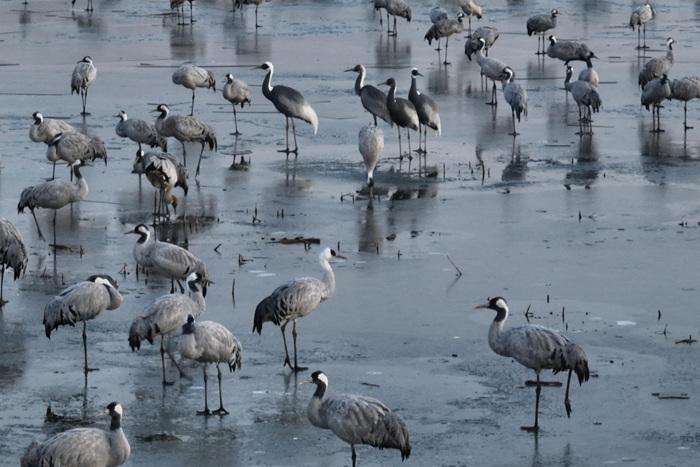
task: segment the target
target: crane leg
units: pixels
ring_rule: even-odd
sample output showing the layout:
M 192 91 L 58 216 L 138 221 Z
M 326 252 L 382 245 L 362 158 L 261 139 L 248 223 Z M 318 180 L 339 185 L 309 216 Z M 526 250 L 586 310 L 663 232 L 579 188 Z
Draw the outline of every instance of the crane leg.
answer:
M 219 391 L 219 395 L 220 407 L 216 410 L 212 411 L 212 413 L 221 416 L 227 415 L 230 413 L 223 407 L 222 396 L 222 374 L 218 363 L 216 364 L 217 370 L 218 381 Z
M 286 354 L 285 360 L 282 367 L 287 366 L 289 366 L 291 370 L 292 368 L 291 361 L 288 353 L 288 349 L 286 341 L 286 327 L 289 321 L 287 321 L 280 327 L 282 334 L 284 347 L 285 349 L 285 356 Z
M 401 139 L 400 128 L 397 124 L 398 137 L 399 145 L 399 160 L 402 161 L 403 157 L 403 155 L 401 147 Z
M 196 177 L 199 175 L 201 162 L 202 158 L 206 143 L 204 142 L 202 142 L 201 149 L 198 161 L 198 165 L 197 163 L 195 178 Z
M 53 162 L 52 176 L 52 180 L 55 179 L 55 173 L 56 161 Z
M 175 383 L 172 381 L 167 381 L 166 379 L 165 364 L 165 358 L 164 360 L 165 354 L 164 342 L 164 338 L 161 334 L 160 355 L 161 353 L 162 375 L 162 385 L 165 386 L 173 385 Z
M 190 24 L 192 24 L 194 22 L 193 17 L 193 5 L 192 1 L 189 2 L 190 8 Z
M 491 80 L 493 81 L 493 84 L 491 94 L 491 101 L 486 103 L 488 105 L 496 106 L 497 105 L 496 98 L 496 85 L 495 80 Z
M 521 427 L 522 430 L 537 433 L 539 428 L 538 425 L 538 420 L 539 402 L 541 390 L 540 376 L 538 371 L 536 374 L 536 393 L 535 416 L 535 421 L 533 426 L 525 426 Z
M 186 150 L 184 142 L 181 142 L 183 154 L 183 164 L 186 168 Z
M 287 154 L 288 155 L 290 151 L 289 150 L 289 140 L 288 136 L 289 122 L 289 118 L 285 116 L 285 133 L 286 149 L 284 150 L 278 150 L 278 152 L 283 152 Z
M 255 12 L 255 25 L 256 29 L 259 28 L 263 27 L 262 26 L 258 24 L 258 5 L 256 5 Z
M 4 299 L 3 296 L 4 282 L 5 264 L 3 264 L 1 269 L 0 276 L 0 308 L 1 308 L 7 303 Z
M 232 135 L 237 136 L 241 135 L 241 134 L 238 129 L 237 124 L 237 118 L 236 107 L 234 103 L 232 106 L 233 107 L 234 119 L 235 127 L 235 131 Z
M 352 462 L 352 467 L 356 467 L 356 463 L 357 457 L 355 449 L 353 444 L 351 444 L 351 448 L 352 456 L 351 454 Z
M 572 372 L 571 368 L 569 370 L 566 389 L 565 396 L 565 408 L 567 415 L 568 419 L 569 418 L 572 411 L 569 396 L 569 391 L 572 373 Z
M 687 100 L 684 104 L 684 130 L 686 131 L 689 129 L 693 129 L 693 127 L 687 125 Z
M 295 144 L 294 150 L 290 151 L 292 152 L 296 154 L 294 155 L 298 155 L 298 149 L 296 132 L 294 119 L 291 119 L 292 123 L 293 136 L 294 140 L 294 146 Z
M 34 209 L 31 209 L 31 212 L 35 222 L 39 236 L 42 241 L 45 241 L 45 238 L 42 233 L 37 219 L 35 215 Z
M 424 125 L 423 132 L 424 130 L 423 143 L 423 151 L 422 151 L 424 156 L 427 156 L 427 131 L 428 127 Z
M 293 320 L 293 326 L 292 333 L 293 337 L 294 357 L 294 366 L 293 371 L 298 372 L 304 371 L 308 369 L 308 367 L 302 367 L 298 366 L 297 357 L 297 337 L 296 324 L 296 320 Z
M 372 114 L 374 122 L 374 126 L 376 127 L 378 126 L 377 119 L 376 115 Z
M 519 134 L 516 130 L 515 121 L 515 112 L 512 108 L 512 121 L 513 129 L 512 133 L 508 133 L 511 135 L 514 137 L 515 137 Z
M 445 51 L 443 65 L 445 65 L 445 66 L 450 64 L 451 63 L 447 61 L 448 43 L 449 43 L 449 35 L 446 39 Z
M 441 38 L 438 38 L 437 47 L 435 50 L 439 52 L 442 50 L 440 46 L 440 44 Z
M 203 411 L 197 411 L 197 415 L 210 416 L 212 413 L 208 407 L 208 383 L 207 366 L 206 364 L 202 366 L 203 370 L 204 390 L 204 401 L 205 403 Z
M 648 47 L 646 44 L 646 27 L 644 24 L 643 29 L 643 43 L 642 47 L 643 49 L 647 49 Z
M 406 128 L 408 141 L 408 155 L 409 161 L 412 160 L 411 144 L 410 137 L 410 129 L 408 128 Z
M 89 368 L 87 360 L 87 344 L 86 325 L 86 321 L 83 321 L 82 340 L 83 344 L 84 356 L 84 373 L 87 380 L 87 373 L 100 370 L 97 368 Z

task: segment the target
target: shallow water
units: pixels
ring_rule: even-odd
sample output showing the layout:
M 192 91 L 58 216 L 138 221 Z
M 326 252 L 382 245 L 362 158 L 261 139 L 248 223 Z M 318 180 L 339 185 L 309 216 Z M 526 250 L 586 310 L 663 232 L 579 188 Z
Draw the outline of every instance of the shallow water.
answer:
M 413 0 L 414 21 L 400 21 L 398 39 L 386 38 L 368 1 L 304 0 L 268 3 L 259 9 L 262 28 L 255 30 L 253 8 L 232 14 L 230 1 L 195 3 L 195 26 L 176 26 L 164 2 L 95 1 L 91 17 L 67 2 L 31 1 L 26 10 L 19 1 L 5 1 L 0 23 L 0 100 L 0 215 L 18 224 L 30 249 L 29 273 L 19 282 L 5 281 L 7 304 L 0 315 L 0 465 L 15 465 L 26 445 L 74 425 L 77 419 L 102 428 L 107 422 L 93 415 L 112 399 L 125 404 L 124 428 L 133 448 L 129 465 L 350 465 L 350 449 L 331 434 L 310 426 L 305 410 L 312 391 L 282 369 L 283 351 L 278 330 L 268 323 L 260 337 L 250 332 L 255 304 L 283 281 L 301 275 L 320 275 L 315 249 L 271 243 L 271 239 L 303 235 L 339 249 L 349 260 L 336 264 L 338 291 L 310 317 L 299 322 L 301 363 L 328 373 L 332 391 L 360 393 L 382 399 L 403 416 L 412 432 L 412 465 L 692 465 L 698 457 L 698 348 L 673 342 L 700 333 L 697 320 L 698 164 L 698 129 L 682 133 L 682 105 L 670 101 L 662 111 L 663 135 L 649 134 L 650 115 L 638 106 L 637 73 L 645 61 L 634 49 L 637 35 L 625 27 L 633 1 L 561 1 L 558 37 L 584 39 L 597 54 L 604 108 L 595 118 L 593 138 L 577 137 L 576 106 L 563 90 L 564 66 L 535 56 L 536 40 L 524 35 L 524 17 L 551 9 L 549 2 L 493 0 L 480 24 L 496 24 L 502 35 L 489 54 L 510 64 L 529 93 L 529 113 L 514 144 L 510 135 L 510 113 L 503 101 L 493 115 L 479 82 L 478 66 L 463 55 L 463 37 L 450 40 L 450 67 L 439 66 L 436 52 L 423 41 L 432 2 Z M 135 238 L 121 233 L 151 219 L 153 189 L 130 174 L 135 146 L 114 136 L 115 113 L 124 108 L 131 118 L 149 118 L 156 103 L 165 102 L 178 114 L 189 111 L 190 93 L 169 81 L 173 68 L 189 59 L 212 69 L 221 85 L 227 71 L 250 83 L 254 105 L 238 113 L 242 137 L 234 141 L 230 108 L 218 92 L 198 90 L 195 113 L 217 129 L 220 152 L 204 158 L 199 182 L 180 206 L 192 222 L 162 234 L 187 246 L 206 261 L 216 284 L 209 289 L 206 317 L 230 327 L 243 343 L 243 370 L 225 377 L 224 402 L 231 415 L 222 419 L 195 417 L 203 402 L 200 370 L 188 369 L 193 379 L 162 390 L 157 345 L 131 353 L 126 337 L 130 321 L 169 287 L 163 280 L 136 281 L 131 251 Z M 84 169 L 91 191 L 87 201 L 58 212 L 57 241 L 85 254 L 60 251 L 55 255 L 38 237 L 31 216 L 15 214 L 20 189 L 50 175 L 44 146 L 28 142 L 27 132 L 34 110 L 81 125 L 79 98 L 68 94 L 70 71 L 83 55 L 91 55 L 100 71 L 89 96 L 85 129 L 106 141 L 110 164 Z M 390 194 L 373 203 L 340 196 L 363 188 L 364 175 L 356 139 L 360 127 L 369 121 L 352 90 L 355 76 L 341 71 L 359 62 L 368 66 L 370 84 L 396 76 L 401 96 L 408 92 L 410 67 L 418 66 L 426 77 L 419 84 L 441 107 L 443 136 L 430 135 L 428 164 L 436 167 L 438 177 L 424 179 L 397 159 L 396 131 L 385 126 L 386 150 L 375 181 Z M 487 348 L 490 313 L 471 312 L 473 306 L 498 293 L 509 299 L 512 325 L 525 323 L 523 312 L 530 304 L 534 322 L 563 329 L 586 349 L 595 378 L 572 391 L 573 418 L 565 419 L 562 388 L 544 388 L 541 406 L 542 431 L 536 439 L 518 429 L 531 421 L 535 391 L 522 384 L 534 375 Z M 88 323 L 90 362 L 98 368 L 83 391 L 79 329 L 62 328 L 46 340 L 41 323 L 43 306 L 59 290 L 98 271 L 118 278 L 125 305 Z M 249 69 L 269 59 L 276 65 L 275 82 L 297 87 L 315 107 L 322 123 L 316 137 L 304 123 L 299 125 L 300 158 L 287 162 L 277 150 L 284 147 L 283 119 L 261 95 L 262 71 Z M 693 48 L 700 17 L 700 3 L 675 0 L 657 6 L 660 17 L 648 27 L 649 57 L 663 55 L 663 40 L 670 34 L 677 40 L 674 78 L 697 73 L 698 57 Z M 360 465 L 398 465 L 398 452 L 359 448 Z M 247 151 L 253 160 L 249 171 L 229 171 L 233 154 Z M 65 423 L 44 423 L 48 403 L 54 412 L 72 418 Z M 38 219 L 48 237 L 53 214 L 39 211 Z M 688 400 L 660 400 L 651 393 L 688 394 Z M 162 432 L 178 437 L 173 441 L 147 441 Z M 696 122 L 700 111 L 691 102 L 688 119 Z M 465 273 L 458 280 L 447 256 Z M 212 383 L 209 398 L 215 406 L 216 390 Z

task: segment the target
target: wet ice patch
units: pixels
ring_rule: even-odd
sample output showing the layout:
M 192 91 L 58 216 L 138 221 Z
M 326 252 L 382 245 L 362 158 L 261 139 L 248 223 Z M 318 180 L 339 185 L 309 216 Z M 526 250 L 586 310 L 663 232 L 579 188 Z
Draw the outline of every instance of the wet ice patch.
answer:
M 619 326 L 633 326 L 637 324 L 636 322 L 632 321 L 621 320 L 616 322 L 616 324 Z

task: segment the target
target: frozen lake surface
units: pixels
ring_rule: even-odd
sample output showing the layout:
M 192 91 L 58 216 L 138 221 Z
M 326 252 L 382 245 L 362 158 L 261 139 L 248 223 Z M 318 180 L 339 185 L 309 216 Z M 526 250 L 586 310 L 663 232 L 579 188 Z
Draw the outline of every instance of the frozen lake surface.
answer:
M 260 337 L 251 333 L 254 306 L 282 282 L 298 276 L 321 276 L 316 250 L 271 242 L 285 236 L 317 237 L 350 258 L 336 265 L 337 293 L 298 325 L 300 363 L 329 374 L 331 391 L 363 394 L 383 400 L 404 418 L 411 432 L 413 452 L 406 466 L 503 466 L 696 465 L 700 450 L 699 347 L 674 342 L 700 333 L 698 276 L 700 228 L 700 128 L 682 133 L 682 103 L 668 102 L 660 112 L 665 134 L 650 134 L 651 114 L 640 108 L 636 74 L 648 58 L 663 55 L 666 36 L 677 40 L 672 78 L 699 74 L 700 1 L 659 1 L 657 19 L 647 28 L 647 58 L 635 51 L 636 35 L 627 26 L 633 1 L 567 0 L 556 1 L 486 0 L 486 16 L 472 25 L 495 25 L 502 33 L 489 55 L 510 64 L 529 95 L 529 115 L 513 143 L 509 108 L 502 99 L 494 114 L 480 85 L 478 64 L 466 60 L 462 34 L 450 39 L 450 67 L 441 66 L 436 53 L 423 39 L 434 2 L 413 0 L 413 22 L 398 21 L 398 38 L 387 38 L 368 0 L 276 0 L 259 8 L 261 29 L 255 29 L 253 7 L 233 14 L 231 0 L 195 2 L 195 25 L 177 26 L 166 1 L 95 0 L 92 16 L 62 0 L 1 1 L 0 39 L 0 215 L 18 224 L 30 251 L 29 272 L 20 281 L 4 283 L 7 303 L 0 315 L 0 465 L 16 465 L 26 445 L 81 423 L 106 428 L 107 420 L 93 415 L 113 399 L 125 405 L 123 425 L 132 447 L 131 466 L 349 466 L 351 450 L 331 433 L 310 426 L 305 410 L 313 390 L 282 367 L 283 351 L 279 330 L 267 322 Z M 180 203 L 190 222 L 162 231 L 163 238 L 179 242 L 206 261 L 215 284 L 209 290 L 205 316 L 229 327 L 243 344 L 243 369 L 224 378 L 224 403 L 231 414 L 223 418 L 194 416 L 202 404 L 201 371 L 189 367 L 192 378 L 162 389 L 157 345 L 132 353 L 126 340 L 130 321 L 170 287 L 165 280 L 136 281 L 131 253 L 135 238 L 122 233 L 152 219 L 153 188 L 130 173 L 136 146 L 114 135 L 115 113 L 125 109 L 131 118 L 151 119 L 156 104 L 167 103 L 175 113 L 188 113 L 191 93 L 170 83 L 173 68 L 190 61 L 214 71 L 218 92 L 199 89 L 194 113 L 217 129 L 220 150 L 204 159 L 197 185 L 191 176 L 189 196 Z M 357 131 L 370 120 L 353 92 L 354 74 L 342 72 L 358 63 L 368 66 L 369 84 L 396 77 L 399 95 L 406 96 L 413 65 L 426 76 L 419 84 L 441 106 L 442 137 L 429 136 L 428 165 L 436 167 L 437 177 L 425 178 L 398 161 L 396 130 L 384 126 L 387 148 L 374 180 L 390 194 L 373 203 L 340 196 L 362 189 L 366 175 L 357 149 Z M 543 388 L 538 438 L 518 429 L 533 420 L 534 389 L 523 385 L 533 372 L 492 352 L 486 340 L 492 314 L 471 309 L 495 294 L 506 296 L 512 309 L 509 325 L 525 324 L 524 310 L 530 305 L 531 321 L 563 330 L 586 350 L 594 377 L 581 387 L 572 387 L 573 415 L 566 419 L 563 388 Z M 86 201 L 58 212 L 58 254 L 38 238 L 31 215 L 15 213 L 20 190 L 52 174 L 43 145 L 31 143 L 27 135 L 33 111 L 67 120 L 106 141 L 110 163 L 84 169 L 91 191 Z M 525 34 L 525 17 L 559 8 L 557 37 L 584 40 L 596 54 L 604 108 L 595 118 L 593 137 L 578 137 L 575 102 L 563 92 L 564 64 L 535 56 L 536 39 Z M 62 327 L 47 340 L 41 323 L 45 302 L 65 287 L 100 271 L 118 278 L 124 304 L 87 325 L 91 364 L 98 367 L 84 391 L 80 329 Z M 284 146 L 284 119 L 261 94 L 262 71 L 250 68 L 270 59 L 276 66 L 274 82 L 299 88 L 320 115 L 319 135 L 299 123 L 300 154 L 295 163 L 276 151 Z M 72 67 L 86 54 L 94 58 L 99 74 L 89 94 L 87 119 L 80 118 L 80 98 L 69 94 Z M 219 92 L 228 71 L 251 86 L 253 104 L 238 113 L 241 136 L 234 140 L 232 110 Z M 399 452 L 359 447 L 359 465 L 399 465 Z M 248 171 L 228 170 L 235 152 L 253 160 Z M 46 234 L 51 229 L 52 212 L 40 210 L 37 216 Z M 66 422 L 44 422 L 47 405 Z M 700 108 L 691 101 L 688 116 L 697 127 Z M 447 256 L 465 273 L 458 280 Z M 215 376 L 210 387 L 210 401 L 216 401 Z

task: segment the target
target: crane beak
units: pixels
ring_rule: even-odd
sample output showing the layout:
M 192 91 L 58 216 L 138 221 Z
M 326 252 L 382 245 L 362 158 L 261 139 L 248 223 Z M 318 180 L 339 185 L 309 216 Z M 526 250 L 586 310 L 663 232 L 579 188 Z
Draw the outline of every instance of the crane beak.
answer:
M 309 379 L 302 380 L 298 385 L 300 386 L 306 384 L 312 384 L 314 383 L 312 379 L 309 378 Z
M 354 72 L 355 70 L 351 68 L 349 69 L 344 70 L 344 72 Z
M 425 76 L 421 73 L 417 71 L 416 74 L 419 76 L 423 77 Z
M 384 85 L 388 85 L 386 81 L 385 82 L 381 82 L 377 84 L 379 86 Z
M 137 233 L 136 229 L 132 229 L 134 230 L 130 230 L 123 233 L 125 235 L 131 234 L 135 234 Z
M 338 254 L 337 253 L 334 257 L 334 258 L 339 259 L 347 260 L 348 258 L 342 255 Z
M 121 116 L 120 114 L 116 114 L 114 115 L 113 116 L 113 117 L 118 118 L 122 117 Z
M 474 307 L 474 309 L 489 309 L 489 304 L 482 304 Z
M 260 66 L 255 66 L 251 68 L 251 70 L 262 69 L 262 65 L 258 65 Z

